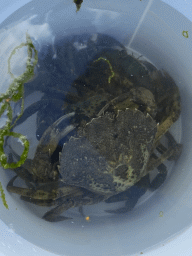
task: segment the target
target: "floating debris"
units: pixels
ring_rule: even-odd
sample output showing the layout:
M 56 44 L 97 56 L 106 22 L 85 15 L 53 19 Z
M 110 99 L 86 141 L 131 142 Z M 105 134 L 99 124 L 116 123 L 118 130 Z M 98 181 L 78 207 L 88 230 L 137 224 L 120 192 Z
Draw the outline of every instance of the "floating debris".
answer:
M 81 5 L 83 2 L 83 0 L 74 0 L 75 5 L 76 3 L 76 9 L 77 7 L 76 12 L 78 12 L 80 10 L 81 6 Z
M 159 217 L 163 217 L 163 211 L 160 211 L 159 213 Z
M 185 38 L 188 38 L 189 37 L 188 32 L 189 31 L 183 31 L 182 34 Z
M 86 216 L 85 219 L 86 221 L 90 221 L 90 217 L 88 216 Z

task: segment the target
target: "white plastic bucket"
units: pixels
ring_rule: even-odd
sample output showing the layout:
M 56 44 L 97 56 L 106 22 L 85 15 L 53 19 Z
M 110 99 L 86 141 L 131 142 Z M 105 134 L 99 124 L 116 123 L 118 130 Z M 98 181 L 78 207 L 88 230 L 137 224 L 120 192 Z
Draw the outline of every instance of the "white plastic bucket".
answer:
M 181 119 L 182 129 L 179 135 L 182 139 L 183 151 L 171 175 L 153 197 L 145 203 L 144 207 L 135 208 L 127 217 L 102 218 L 88 222 L 84 221 L 59 223 L 49 223 L 35 216 L 32 211 L 28 210 L 20 199 L 6 192 L 6 199 L 9 205 L 9 210 L 5 209 L 0 201 L 1 218 L 0 225 L 0 255 L 42 255 L 46 256 L 53 255 L 91 255 L 95 256 L 106 255 L 138 255 L 143 253 L 147 255 L 191 255 L 192 219 L 192 201 L 191 146 L 192 142 L 191 129 L 192 116 L 191 111 L 192 83 L 192 54 L 190 50 L 192 43 L 191 37 L 192 33 L 191 25 L 192 17 L 191 12 L 187 12 L 192 6 L 191 2 L 173 1 L 162 1 L 154 0 L 143 1 L 111 0 L 109 6 L 109 1 L 101 0 L 85 0 L 80 11 L 76 14 L 75 5 L 70 1 L 66 0 L 48 1 L 1 1 L 0 19 L 2 23 L 0 27 L 0 57 L 2 56 L 0 65 L 1 69 L 5 68 L 6 62 L 5 49 L 7 54 L 24 40 L 26 31 L 32 36 L 38 40 L 40 44 L 53 43 L 53 31 L 67 34 L 89 32 L 104 33 L 114 37 L 125 45 L 145 56 L 159 68 L 167 71 L 173 78 L 180 88 L 182 103 L 182 112 Z M 2 170 L 0 180 L 5 188 L 9 180 Z M 6 76 L 1 81 L 0 88 L 1 92 L 5 90 Z M 183 31 L 187 32 L 189 37 L 183 36 Z M 163 211 L 163 216 L 158 214 Z M 172 5 L 176 10 L 167 4 Z

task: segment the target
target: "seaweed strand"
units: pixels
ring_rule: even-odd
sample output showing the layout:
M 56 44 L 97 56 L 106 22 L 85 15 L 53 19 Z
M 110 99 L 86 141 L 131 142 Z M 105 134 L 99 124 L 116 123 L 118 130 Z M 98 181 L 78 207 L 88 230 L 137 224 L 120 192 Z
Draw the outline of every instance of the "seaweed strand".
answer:
M 3 188 L 1 182 L 0 183 L 0 191 L 1 195 L 0 196 L 4 205 L 6 208 L 7 209 L 9 209 L 7 202 L 5 198 L 5 196 Z
M 0 104 L 1 102 L 0 111 L 0 118 L 5 111 L 7 115 L 6 123 L 4 127 L 0 129 L 0 163 L 4 169 L 21 167 L 20 166 L 26 161 L 29 149 L 29 142 L 25 136 L 21 134 L 10 131 L 15 125 L 19 118 L 23 115 L 24 109 L 24 84 L 34 77 L 34 70 L 36 65 L 38 61 L 38 53 L 34 46 L 30 37 L 28 33 L 26 33 L 26 43 L 22 43 L 18 46 L 14 48 L 10 55 L 8 59 L 8 72 L 13 80 L 9 87 L 5 93 L 0 95 Z M 8 163 L 6 155 L 4 151 L 4 136 L 12 136 L 21 140 L 22 144 L 24 145 L 24 149 L 17 163 Z M 19 76 L 15 78 L 11 70 L 11 64 L 10 64 L 12 56 L 16 53 L 17 49 L 27 46 L 27 50 L 28 56 L 26 64 L 26 69 L 24 73 Z M 13 111 L 10 102 L 16 102 L 18 101 L 21 100 L 21 109 L 20 113 L 17 117 L 12 125 L 13 119 Z M 34 59 L 33 56 L 33 51 L 34 53 Z
M 116 75 L 115 74 L 114 72 L 111 64 L 110 61 L 103 57 L 99 57 L 96 61 L 95 59 L 95 62 L 102 60 L 107 62 L 109 66 L 111 72 L 111 76 L 109 76 L 108 81 L 108 83 L 110 83 L 112 78 Z

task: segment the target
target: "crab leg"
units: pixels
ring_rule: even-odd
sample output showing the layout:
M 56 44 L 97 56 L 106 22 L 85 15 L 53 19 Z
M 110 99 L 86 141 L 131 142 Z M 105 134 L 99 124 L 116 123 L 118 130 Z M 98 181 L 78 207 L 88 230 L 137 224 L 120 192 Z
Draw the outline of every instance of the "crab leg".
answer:
M 46 213 L 42 218 L 48 221 L 53 222 L 62 221 L 67 219 L 71 219 L 70 217 L 60 216 L 60 214 L 69 209 L 73 207 L 78 207 L 78 206 L 94 204 L 101 202 L 104 199 L 103 196 L 98 196 L 94 198 L 82 198 L 82 195 L 81 197 L 77 197 L 66 200 L 56 207 Z
M 51 99 L 53 100 L 49 99 L 45 100 L 47 99 L 42 100 L 42 99 L 32 104 L 28 107 L 25 110 L 23 114 L 20 119 L 17 120 L 19 121 L 17 121 L 15 126 L 14 127 L 19 125 L 21 124 L 27 119 L 35 113 L 41 109 L 46 106 L 51 102 L 52 102 L 56 105 L 59 102 L 62 107 L 62 105 L 63 101 L 56 99 L 58 100 Z M 17 115 L 13 120 L 12 124 L 13 123 L 14 123 L 17 118 Z
M 158 167 L 157 165 L 158 173 L 156 177 L 155 177 L 149 185 L 149 189 L 153 191 L 157 189 L 165 182 L 167 175 L 167 168 L 162 162 Z M 154 154 L 152 154 L 152 157 L 157 160 L 159 158 Z M 169 160 L 169 158 L 166 159 Z
M 168 141 L 168 149 L 160 143 L 158 145 L 156 149 L 162 154 L 160 157 L 158 157 L 153 153 L 149 162 L 147 170 L 150 171 L 156 168 L 158 169 L 159 173 L 151 183 L 150 185 L 150 189 L 155 190 L 161 186 L 164 182 L 166 178 L 167 174 L 167 169 L 165 165 L 163 163 L 165 160 L 174 161 L 178 159 L 182 151 L 182 144 L 177 143 L 173 136 L 172 136 L 170 132 L 168 132 L 164 135 L 167 137 Z
M 168 159 L 176 153 L 174 152 L 177 152 L 181 145 L 179 144 L 176 145 L 167 149 L 167 151 L 161 155 L 161 156 L 156 159 L 155 160 L 152 156 L 151 159 L 149 161 L 148 167 L 146 168 L 147 172 L 149 172 L 153 170 L 159 166 L 166 160 Z
M 71 186 L 65 186 L 60 188 L 54 189 L 49 190 L 51 191 L 47 191 L 43 189 L 43 186 L 37 189 L 33 189 L 17 187 L 13 185 L 14 182 L 17 177 L 18 176 L 14 176 L 9 182 L 7 186 L 7 189 L 9 192 L 18 194 L 24 197 L 28 197 L 33 199 L 42 200 L 56 200 L 56 199 L 70 195 L 76 194 L 80 195 L 83 193 L 79 188 Z
M 176 141 L 170 132 L 169 131 L 164 135 L 167 137 L 168 141 L 168 147 L 172 147 L 176 146 L 174 154 L 169 158 L 166 160 L 172 161 L 177 160 L 179 157 L 182 151 L 182 146 L 183 148 L 182 144 L 176 142 Z M 162 154 L 166 152 L 167 150 L 167 149 L 164 145 L 163 146 L 160 142 L 156 148 L 158 152 Z
M 73 207 L 74 207 L 74 201 L 70 199 L 66 200 L 68 201 L 62 202 L 64 203 L 60 205 L 49 211 L 45 214 L 44 213 L 43 219 L 44 219 L 51 222 L 63 221 L 64 220 L 71 219 L 73 218 L 63 216 L 59 216 L 61 213 Z
M 54 199 L 44 199 L 46 200 L 40 199 L 34 199 L 30 197 L 22 196 L 21 197 L 22 200 L 28 202 L 32 203 L 38 206 L 45 206 L 47 207 L 56 206 L 62 202 L 69 200 L 71 197 L 78 196 L 82 196 L 80 195 L 84 193 L 83 192 L 79 190 L 80 191 L 75 192 L 75 189 L 72 194 L 67 195 L 60 198 Z
M 126 200 L 125 205 L 126 206 L 117 209 L 111 210 L 105 210 L 106 212 L 111 213 L 118 214 L 122 214 L 130 211 L 134 208 L 138 201 L 141 196 L 144 195 L 147 190 L 147 188 L 135 184 L 135 186 L 133 186 L 126 191 L 111 197 L 104 202 L 108 203 L 112 203 Z M 143 180 L 147 179 L 148 182 L 146 183 L 150 183 L 149 179 L 149 175 L 147 175 L 143 178 L 142 178 Z
M 33 160 L 30 159 L 26 159 L 25 163 L 21 166 L 23 167 L 19 167 L 15 169 L 11 169 L 16 173 L 16 175 L 22 179 L 26 182 L 28 183 L 32 182 L 34 177 L 33 176 L 28 170 L 30 170 L 31 165 L 31 161 Z M 9 162 L 13 162 L 14 161 L 13 159 L 13 155 L 18 161 L 20 158 L 20 157 L 9 145 L 9 149 L 11 150 L 11 153 L 9 153 L 8 160 Z
M 160 139 L 169 129 L 172 125 L 174 123 L 177 121 L 180 115 L 181 110 L 180 107 L 180 102 L 176 100 L 175 100 L 172 106 L 172 111 L 169 116 L 170 117 L 168 117 L 160 124 L 159 124 L 157 128 L 158 128 L 157 131 L 155 139 L 155 145 L 157 145 Z

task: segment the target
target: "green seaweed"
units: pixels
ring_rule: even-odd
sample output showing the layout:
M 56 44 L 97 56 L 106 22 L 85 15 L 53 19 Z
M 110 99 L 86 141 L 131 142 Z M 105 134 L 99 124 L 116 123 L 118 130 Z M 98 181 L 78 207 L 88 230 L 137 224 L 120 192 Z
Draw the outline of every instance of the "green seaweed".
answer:
M 110 83 L 112 78 L 116 75 L 115 74 L 114 72 L 111 64 L 110 61 L 103 57 L 99 57 L 96 61 L 95 59 L 95 62 L 102 60 L 106 61 L 108 64 L 111 72 L 111 76 L 109 76 L 108 81 L 108 83 Z
M 0 183 L 0 190 L 1 196 L 0 196 L 2 200 L 3 204 L 6 208 L 7 209 L 9 209 L 8 205 L 6 201 L 4 192 L 1 182 Z
M 83 0 L 74 0 L 74 2 L 76 5 L 76 11 L 77 13 L 80 9 L 83 2 Z
M 28 33 L 26 33 L 26 43 L 21 43 L 19 46 L 15 47 L 8 59 L 8 72 L 13 80 L 9 87 L 5 93 L 0 95 L 0 104 L 1 102 L 0 111 L 0 118 L 5 111 L 7 115 L 7 120 L 5 126 L 0 129 L 0 162 L 1 166 L 5 169 L 11 168 L 15 168 L 19 167 L 24 163 L 27 158 L 28 153 L 29 149 L 29 142 L 25 136 L 21 134 L 17 133 L 11 131 L 19 118 L 22 116 L 24 109 L 24 84 L 30 80 L 34 77 L 34 70 L 36 65 L 38 61 L 38 53 L 34 46 L 30 37 Z M 8 136 L 12 136 L 16 138 L 20 139 L 24 146 L 24 149 L 17 163 L 8 163 L 6 155 L 4 151 L 4 138 Z M 28 57 L 27 59 L 25 72 L 19 76 L 15 78 L 11 71 L 10 63 L 12 57 L 18 49 L 27 46 Z M 10 103 L 19 101 L 21 99 L 21 109 L 20 113 L 14 123 L 12 125 L 13 119 L 13 111 Z M 34 57 L 32 56 L 34 51 Z
M 189 37 L 188 32 L 189 31 L 182 31 L 182 35 L 186 38 L 188 38 Z

